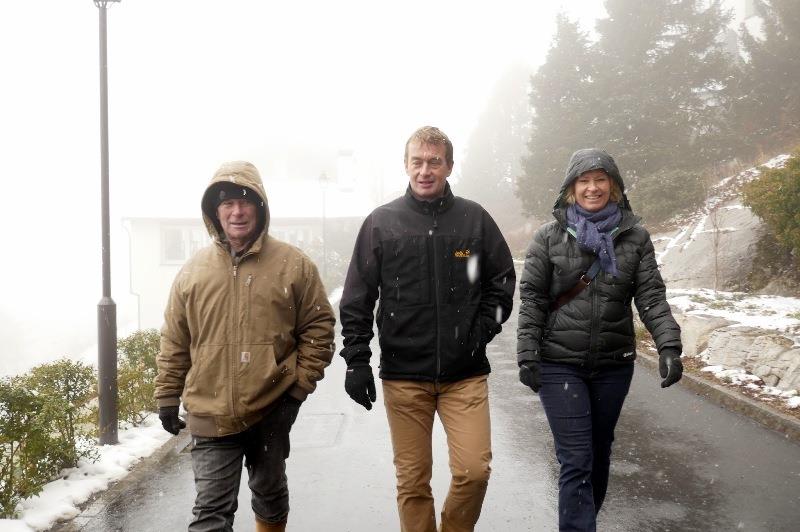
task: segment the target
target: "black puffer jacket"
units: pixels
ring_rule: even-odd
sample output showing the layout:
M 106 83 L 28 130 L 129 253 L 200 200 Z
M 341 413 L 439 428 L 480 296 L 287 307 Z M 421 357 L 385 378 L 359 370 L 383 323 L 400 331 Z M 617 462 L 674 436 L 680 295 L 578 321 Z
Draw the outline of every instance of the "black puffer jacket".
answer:
M 632 363 L 636 356 L 636 350 L 631 301 L 635 302 L 641 318 L 653 337 L 659 352 L 668 347 L 681 350 L 680 329 L 673 317 L 666 299 L 665 286 L 659 272 L 650 235 L 639 223 L 624 195 L 624 184 L 614 161 L 604 152 L 597 150 L 579 150 L 573 156 L 553 212 L 556 220 L 544 225 L 537 231 L 527 252 L 520 284 L 521 301 L 518 328 L 518 363 L 535 360 L 593 367 Z M 616 278 L 601 270 L 591 284 L 565 305 L 554 311 L 549 310 L 551 302 L 574 286 L 581 275 L 589 269 L 597 256 L 580 249 L 573 234 L 567 228 L 565 194 L 580 173 L 599 168 L 605 170 L 619 185 L 623 195 L 620 205 L 623 217 L 613 236 L 619 274 Z
M 373 311 L 376 300 L 380 298 L 376 317 L 381 351 L 380 376 L 385 379 L 403 379 L 447 382 L 489 373 L 490 369 L 485 353 L 486 345 L 500 329 L 510 313 L 516 280 L 510 251 L 495 222 L 479 204 L 453 195 L 448 184 L 443 198 L 434 202 L 419 201 L 412 196 L 409 189 L 404 196 L 378 208 L 366 218 L 358 235 L 346 280 L 340 310 L 344 348 L 341 353 L 349 365 L 354 359 L 369 360 L 370 354 L 369 343 L 373 336 Z

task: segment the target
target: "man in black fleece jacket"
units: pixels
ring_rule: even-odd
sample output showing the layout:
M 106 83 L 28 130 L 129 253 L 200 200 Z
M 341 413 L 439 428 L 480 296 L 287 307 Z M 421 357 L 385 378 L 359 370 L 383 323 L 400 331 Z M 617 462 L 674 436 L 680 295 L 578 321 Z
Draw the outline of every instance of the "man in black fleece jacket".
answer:
M 491 448 L 487 377 L 490 370 L 485 348 L 509 316 L 516 279 L 510 250 L 493 219 L 479 204 L 453 195 L 446 180 L 453 168 L 453 147 L 446 135 L 435 127 L 422 127 L 407 140 L 404 160 L 410 183 L 405 195 L 373 211 L 365 220 L 357 238 L 340 306 L 344 348 L 341 353 L 348 365 L 345 387 L 352 399 L 369 410 L 377 397 L 370 363 L 374 305 L 379 301 L 376 317 L 380 347 L 380 375 L 391 434 L 398 481 L 398 507 L 402 531 L 436 531 L 436 522 L 430 484 L 432 464 L 431 438 L 434 413 L 438 414 L 447 434 L 452 478 L 450 491 L 442 509 L 441 531 L 472 531 L 478 519 L 490 472 Z

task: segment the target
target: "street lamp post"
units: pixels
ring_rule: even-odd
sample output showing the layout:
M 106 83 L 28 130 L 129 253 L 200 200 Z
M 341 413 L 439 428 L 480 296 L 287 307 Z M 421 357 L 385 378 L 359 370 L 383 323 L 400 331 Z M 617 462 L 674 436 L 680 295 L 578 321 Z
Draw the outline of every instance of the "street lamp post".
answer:
M 327 282 L 327 254 L 326 231 L 326 190 L 328 182 L 328 175 L 324 172 L 320 174 L 319 178 L 322 194 L 322 270 L 322 276 L 323 282 Z
M 116 306 L 111 296 L 110 281 L 110 234 L 109 211 L 108 114 L 107 51 L 106 16 L 107 4 L 118 0 L 93 0 L 99 11 L 99 41 L 101 158 L 101 216 L 102 238 L 102 274 L 103 294 L 98 306 L 98 384 L 99 406 L 99 444 L 118 444 L 118 430 L 117 407 L 118 397 L 117 374 L 117 354 L 116 349 L 117 339 Z

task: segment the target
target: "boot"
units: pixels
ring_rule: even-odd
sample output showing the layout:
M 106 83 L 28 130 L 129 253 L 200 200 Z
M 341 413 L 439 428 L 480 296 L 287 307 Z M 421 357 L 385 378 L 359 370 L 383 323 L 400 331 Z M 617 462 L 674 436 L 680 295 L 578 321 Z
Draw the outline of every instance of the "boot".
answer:
M 256 518 L 256 532 L 285 532 L 286 528 L 286 521 L 281 522 L 277 523 L 269 523 Z

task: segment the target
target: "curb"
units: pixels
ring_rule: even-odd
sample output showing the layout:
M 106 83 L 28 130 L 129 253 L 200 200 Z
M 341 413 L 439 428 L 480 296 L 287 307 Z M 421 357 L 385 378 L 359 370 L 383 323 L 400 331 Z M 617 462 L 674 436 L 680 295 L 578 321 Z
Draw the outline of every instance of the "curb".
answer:
M 760 402 L 750 398 L 740 393 L 732 391 L 721 385 L 711 383 L 685 371 L 679 384 L 715 403 L 731 411 L 747 416 L 763 426 L 779 433 L 796 443 L 800 443 L 800 420 L 773 409 Z M 658 373 L 658 357 L 638 351 L 636 360 L 644 366 Z
M 132 486 L 141 482 L 156 468 L 163 462 L 173 458 L 184 451 L 191 442 L 191 436 L 186 430 L 170 438 L 150 455 L 143 458 L 133 465 L 128 474 L 89 500 L 78 515 L 72 519 L 54 524 L 50 532 L 77 532 L 94 523 L 95 519 L 109 506 L 125 495 Z

